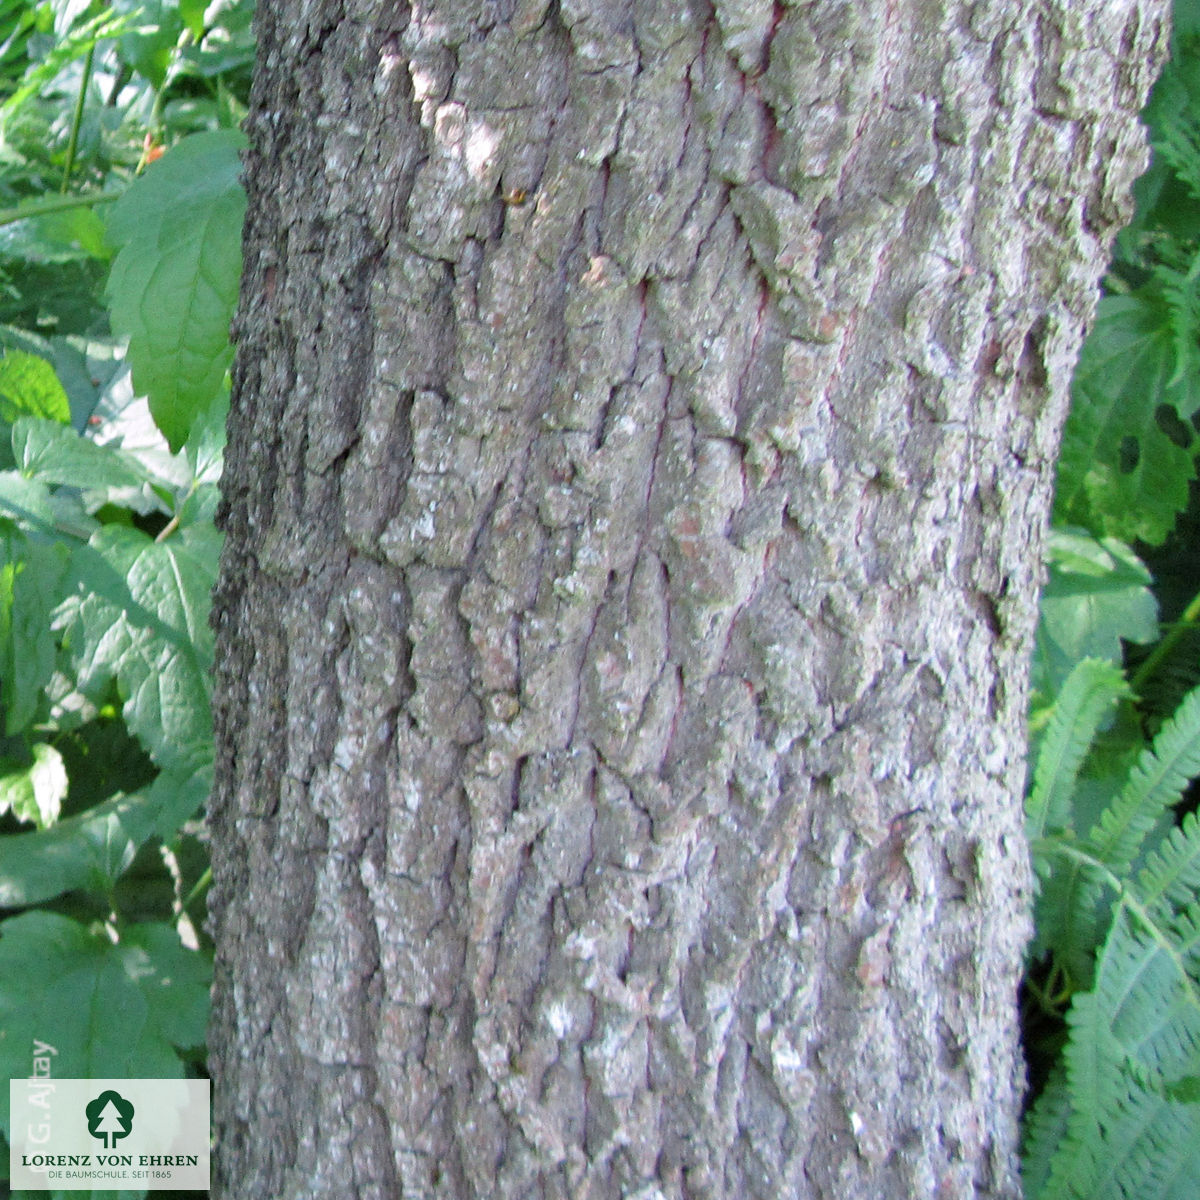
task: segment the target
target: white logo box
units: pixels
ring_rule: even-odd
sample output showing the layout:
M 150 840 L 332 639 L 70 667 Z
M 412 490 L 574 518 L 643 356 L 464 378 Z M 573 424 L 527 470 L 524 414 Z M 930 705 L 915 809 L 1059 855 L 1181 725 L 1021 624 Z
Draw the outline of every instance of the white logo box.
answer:
M 27 1190 L 207 1190 L 209 1186 L 209 1080 L 27 1078 L 10 1080 L 10 1187 Z

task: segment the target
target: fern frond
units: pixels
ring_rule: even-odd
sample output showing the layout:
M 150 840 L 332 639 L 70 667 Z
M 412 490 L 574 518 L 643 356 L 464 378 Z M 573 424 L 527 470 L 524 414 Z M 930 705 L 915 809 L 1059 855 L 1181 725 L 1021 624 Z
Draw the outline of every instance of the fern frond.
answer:
M 1200 773 L 1200 688 L 1190 693 L 1147 748 L 1139 756 L 1122 791 L 1089 833 L 1087 839 L 1103 862 L 1119 876 L 1126 876 L 1145 838 L 1164 809 L 1176 803 L 1193 777 Z
M 1081 763 L 1089 750 L 1102 720 L 1120 698 L 1130 693 L 1121 668 L 1105 660 L 1086 658 L 1073 668 L 1055 702 L 1050 720 L 1041 744 L 1026 807 L 1027 829 L 1031 839 L 1041 838 L 1048 829 L 1071 829 L 1071 799 Z
M 1021 1167 L 1023 1189 L 1026 1200 L 1049 1200 L 1050 1194 L 1046 1189 L 1054 1163 L 1065 1138 L 1071 1113 L 1070 1097 L 1065 1070 L 1060 1062 L 1024 1119 Z
M 1095 993 L 1103 1020 L 1108 1024 L 1101 1044 L 1110 1044 L 1122 1065 L 1148 1086 L 1159 1087 L 1193 1073 L 1200 1059 L 1200 990 L 1188 964 L 1200 946 L 1200 924 L 1189 913 L 1167 926 L 1153 922 L 1143 910 L 1135 911 L 1128 902 L 1120 905 L 1099 963 Z
M 1197 336 L 1200 330 L 1200 256 L 1196 256 L 1183 270 L 1166 264 L 1155 267 L 1154 274 L 1167 309 L 1167 323 L 1171 333 L 1174 348 L 1175 368 L 1167 386 L 1178 383 L 1187 371 L 1195 371 L 1197 362 Z M 1192 415 L 1186 412 L 1179 415 L 1184 417 Z
M 1155 141 L 1155 148 L 1170 165 L 1178 177 L 1196 197 L 1200 199 L 1200 139 L 1191 121 L 1185 119 L 1164 122 Z
M 1200 941 L 1200 908 L 1167 926 L 1155 922 L 1128 897 L 1117 905 L 1109 936 L 1100 954 L 1094 991 L 1076 994 L 1067 1017 L 1070 1035 L 1064 1058 L 1068 1112 L 1064 1120 L 1061 1099 L 1052 1097 L 1030 1133 L 1030 1150 L 1051 1155 L 1036 1161 L 1034 1200 L 1175 1200 L 1194 1195 L 1200 1164 L 1200 1106 L 1179 1097 L 1187 1093 L 1200 1061 L 1200 991 L 1193 973 Z
M 1159 1091 L 1147 1090 L 1130 1081 L 1123 1087 L 1099 1137 L 1098 1169 L 1089 1194 L 1089 1200 L 1195 1200 L 1200 1172 L 1200 1105 L 1177 1102 Z
M 1066 1019 L 1071 1031 L 1063 1061 L 1070 1110 L 1058 1134 L 1057 1148 L 1045 1168 L 1040 1189 L 1028 1200 L 1061 1200 L 1091 1197 L 1100 1168 L 1098 1160 L 1100 1135 L 1099 1116 L 1104 1098 L 1110 1101 L 1120 1080 L 1112 1049 L 1102 1043 L 1106 1030 L 1093 992 L 1076 993 Z
M 1030 952 L 1035 959 L 1049 950 L 1074 989 L 1087 990 L 1092 986 L 1096 951 L 1108 932 L 1113 904 L 1120 891 L 1120 883 L 1095 857 L 1068 841 L 1051 837 L 1033 844 L 1033 854 L 1039 885 L 1034 904 L 1036 936 Z
M 1179 827 L 1171 829 L 1163 839 L 1147 856 L 1146 863 L 1136 882 L 1135 892 L 1140 903 L 1149 909 L 1155 909 L 1162 905 L 1181 908 L 1193 902 L 1200 893 L 1200 822 L 1195 813 L 1188 813 Z

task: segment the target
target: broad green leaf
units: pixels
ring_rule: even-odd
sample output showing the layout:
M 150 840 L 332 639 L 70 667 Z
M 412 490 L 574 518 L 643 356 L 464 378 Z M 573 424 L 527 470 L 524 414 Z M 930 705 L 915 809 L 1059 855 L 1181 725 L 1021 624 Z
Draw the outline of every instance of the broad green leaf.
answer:
M 107 259 L 111 254 L 105 238 L 103 221 L 92 207 L 78 206 L 58 211 L 38 214 L 0 226 L 0 258 L 19 259 L 36 263 L 67 262 L 81 258 Z
M 1130 548 L 1113 538 L 1097 539 L 1080 530 L 1052 529 L 1047 545 L 1048 579 L 1042 591 L 1039 626 L 1034 662 L 1033 690 L 1045 696 L 1055 695 L 1075 665 L 1087 657 L 1119 662 L 1122 641 L 1146 643 L 1158 636 L 1157 604 L 1150 588 L 1152 576 Z
M 183 26 L 177 4 L 163 0 L 113 0 L 112 7 L 115 12 L 125 14 L 136 23 L 118 39 L 121 59 L 135 69 L 158 89 L 163 88 L 176 44 Z
M 65 545 L 31 540 L 18 529 L 0 527 L 0 701 L 4 710 L 4 733 L 11 735 L 26 728 L 34 719 L 42 691 L 54 670 L 56 649 L 50 618 L 60 598 L 69 555 Z
M 1194 432 L 1187 423 L 1200 404 L 1200 373 L 1190 369 L 1179 374 L 1176 341 L 1164 303 L 1151 297 L 1130 295 L 1106 297 L 1100 303 L 1096 324 L 1083 349 L 1074 380 L 1071 409 L 1063 436 L 1055 509 L 1056 524 L 1081 524 L 1097 534 L 1157 544 L 1164 540 L 1187 502 L 1189 484 L 1194 475 Z
M 68 791 L 68 777 L 61 755 L 50 744 L 38 743 L 32 747 L 33 763 L 25 766 L 0 759 L 0 812 L 10 809 L 20 820 L 34 823 L 41 829 L 54 825 L 61 810 L 61 804 Z
M 11 423 L 23 415 L 44 418 L 65 424 L 70 421 L 70 408 L 68 398 L 51 365 L 44 358 L 25 352 L 10 350 L 0 359 L 0 420 Z
M 53 1072 L 62 1077 L 181 1077 L 184 1069 L 175 1049 L 195 1045 L 199 1016 L 207 1002 L 207 966 L 199 954 L 191 953 L 189 963 L 156 926 L 130 926 L 115 944 L 107 931 L 87 928 L 63 915 L 33 911 L 0 922 L 0 1071 L 7 1079 L 29 1076 L 35 1040 L 54 1047 Z M 8 1087 L 0 1089 L 0 1121 L 8 1128 Z
M 223 454 L 226 442 L 226 425 L 230 399 L 228 391 L 223 390 L 209 408 L 198 419 L 192 429 L 184 452 L 196 482 L 216 484 L 220 482 L 223 468 Z
M 180 16 L 197 42 L 201 39 L 205 30 L 205 11 L 208 6 L 206 0 L 180 0 L 178 7 Z
M 113 797 L 79 815 L 65 819 L 47 830 L 0 836 L 0 908 L 17 908 L 41 903 L 72 891 L 90 891 L 104 896 L 129 865 L 139 847 L 152 836 L 170 839 L 182 823 L 194 815 L 204 802 L 210 786 L 211 772 L 203 770 L 188 774 L 163 772 L 147 789 L 134 795 Z
M 136 460 L 113 447 L 98 445 L 68 427 L 43 420 L 22 418 L 14 424 L 12 432 L 13 450 L 18 470 L 26 477 L 52 485 L 63 485 L 89 490 L 141 486 L 150 476 Z
M 80 685 L 85 691 L 115 677 L 123 697 L 125 722 L 162 768 L 184 767 L 205 761 L 212 752 L 208 678 L 212 657 L 212 637 L 208 617 L 221 537 L 212 527 L 192 526 L 159 543 L 134 528 L 107 525 L 74 555 L 67 590 L 72 593 L 60 610 L 58 624 L 65 629 L 79 673 Z
M 86 512 L 76 497 L 69 493 L 51 491 L 44 483 L 28 479 L 14 471 L 0 472 L 0 517 L 5 518 L 22 529 L 44 538 L 54 538 L 61 533 L 80 538 L 88 538 L 97 528 L 97 523 Z
M 128 354 L 135 390 L 148 396 L 153 417 L 174 451 L 184 444 L 193 424 L 219 394 L 233 355 L 228 330 L 236 302 L 241 268 L 241 228 L 245 207 L 238 152 L 246 139 L 235 131 L 219 131 L 187 137 L 139 177 L 108 214 L 108 238 L 117 249 L 108 285 L 113 329 L 130 337 Z
M 209 1005 L 210 965 L 205 956 L 182 946 L 174 927 L 161 923 L 143 923 L 130 926 L 123 933 L 122 944 L 127 954 L 127 962 L 138 970 L 140 979 L 155 979 L 158 985 L 142 988 L 149 1003 L 149 1019 L 158 1034 L 171 1045 L 185 1049 L 205 1044 Z

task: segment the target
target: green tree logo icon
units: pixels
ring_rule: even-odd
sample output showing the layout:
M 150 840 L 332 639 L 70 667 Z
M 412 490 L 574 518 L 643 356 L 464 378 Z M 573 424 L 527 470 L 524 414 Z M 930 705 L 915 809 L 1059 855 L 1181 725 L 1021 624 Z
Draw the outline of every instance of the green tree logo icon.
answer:
M 135 1109 L 133 1104 L 112 1089 L 103 1092 L 85 1106 L 89 1134 L 102 1140 L 106 1149 L 112 1150 L 116 1141 L 127 1136 L 131 1132 Z

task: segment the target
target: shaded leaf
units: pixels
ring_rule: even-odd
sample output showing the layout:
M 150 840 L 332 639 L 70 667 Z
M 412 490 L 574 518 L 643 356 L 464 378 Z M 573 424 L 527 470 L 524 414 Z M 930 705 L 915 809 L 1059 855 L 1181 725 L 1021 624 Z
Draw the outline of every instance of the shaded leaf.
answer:
M 97 532 L 74 556 L 67 590 L 73 593 L 60 610 L 58 624 L 65 628 L 84 691 L 115 677 L 125 701 L 124 720 L 161 767 L 190 767 L 204 762 L 212 755 L 208 676 L 212 655 L 212 635 L 208 625 L 211 591 L 215 578 L 221 536 L 212 527 L 192 526 L 161 543 L 130 527 L 108 525 Z
M 18 908 L 44 902 L 71 891 L 83 890 L 105 895 L 131 861 L 138 847 L 152 836 L 170 838 L 182 823 L 196 813 L 205 800 L 210 786 L 210 775 L 203 771 L 188 775 L 162 773 L 144 792 L 113 798 L 43 831 L 0 836 L 0 908 Z
M 34 1039 L 55 1046 L 54 1073 L 74 1078 L 135 1077 L 180 1078 L 184 1068 L 174 1048 L 193 1045 L 200 1013 L 206 1009 L 208 968 L 202 956 L 173 948 L 168 937 L 155 926 L 131 926 L 115 944 L 106 931 L 87 928 L 59 914 L 31 911 L 0 923 L 0 1068 L 10 1079 L 28 1076 Z M 7 1088 L 0 1089 L 0 1118 L 7 1129 L 9 1096 Z

